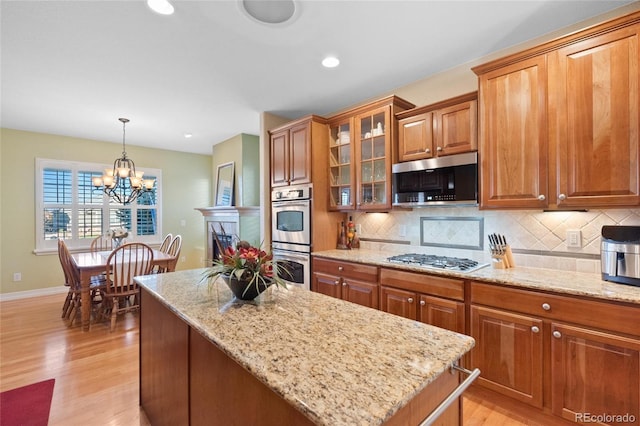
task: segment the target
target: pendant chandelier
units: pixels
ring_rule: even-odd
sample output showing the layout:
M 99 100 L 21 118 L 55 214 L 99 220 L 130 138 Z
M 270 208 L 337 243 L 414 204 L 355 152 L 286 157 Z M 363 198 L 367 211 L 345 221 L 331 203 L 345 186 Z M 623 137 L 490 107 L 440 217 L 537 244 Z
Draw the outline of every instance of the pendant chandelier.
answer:
M 144 171 L 136 171 L 134 162 L 127 157 L 125 146 L 125 129 L 126 125 L 130 120 L 126 118 L 119 118 L 119 121 L 123 123 L 123 146 L 122 157 L 115 160 L 112 169 L 105 169 L 104 176 L 92 178 L 92 184 L 97 190 L 101 190 L 116 202 L 124 205 L 129 204 L 136 200 L 141 193 L 152 190 L 155 183 L 154 179 L 143 179 Z

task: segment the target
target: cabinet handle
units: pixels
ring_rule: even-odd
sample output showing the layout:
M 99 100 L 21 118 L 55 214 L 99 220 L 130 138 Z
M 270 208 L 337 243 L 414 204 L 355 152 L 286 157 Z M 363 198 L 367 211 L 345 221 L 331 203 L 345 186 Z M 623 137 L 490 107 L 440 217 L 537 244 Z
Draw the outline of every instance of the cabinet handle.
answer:
M 343 271 L 343 267 L 341 266 L 339 266 L 338 269 L 339 271 Z
M 430 153 L 431 151 L 428 147 L 426 150 L 425 148 L 425 153 Z
M 546 311 L 548 311 L 552 308 L 551 307 L 548 303 L 543 303 L 542 305 L 542 309 Z
M 539 333 L 540 330 L 539 327 L 535 326 L 532 326 L 531 329 L 532 332 L 535 333 Z
M 555 331 L 552 333 L 555 338 L 561 338 L 562 336 L 562 335 L 559 331 Z
M 444 149 L 442 147 L 438 146 L 437 149 L 438 152 L 442 151 Z
M 420 303 L 421 306 L 425 306 L 426 304 L 427 303 L 423 300 L 421 300 Z
M 413 303 L 413 298 L 408 298 L 407 301 L 409 303 Z
M 347 282 L 345 280 L 342 284 L 343 286 L 347 286 Z
M 543 201 L 546 199 L 545 195 L 541 194 L 538 196 L 538 200 Z
M 340 281 L 341 280 L 335 280 L 334 283 L 335 285 L 339 285 Z
M 561 193 L 562 194 L 559 194 L 558 198 L 560 201 L 564 201 L 566 199 L 566 195 Z

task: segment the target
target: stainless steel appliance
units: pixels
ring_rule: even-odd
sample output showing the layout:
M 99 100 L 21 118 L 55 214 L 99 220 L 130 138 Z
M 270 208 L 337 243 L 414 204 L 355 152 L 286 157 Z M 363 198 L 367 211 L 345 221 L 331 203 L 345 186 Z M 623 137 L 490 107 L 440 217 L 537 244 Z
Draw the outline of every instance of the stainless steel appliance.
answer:
M 414 253 L 410 253 L 408 254 L 404 254 L 392 256 L 387 259 L 389 262 L 423 267 L 427 269 L 441 270 L 444 269 L 452 271 L 465 272 L 471 272 L 487 266 L 487 263 L 481 263 L 471 259 Z
M 640 226 L 603 226 L 601 233 L 601 271 L 603 280 L 636 286 L 640 286 Z
M 311 207 L 312 185 L 283 187 L 272 191 L 272 247 L 274 259 L 281 261 L 286 270 L 278 275 L 290 285 L 300 285 L 309 291 L 311 278 L 311 261 L 310 257 L 311 247 Z
M 467 205 L 477 205 L 478 181 L 477 152 L 466 153 L 393 164 L 392 168 L 393 176 L 393 205 L 415 207 L 450 204 Z

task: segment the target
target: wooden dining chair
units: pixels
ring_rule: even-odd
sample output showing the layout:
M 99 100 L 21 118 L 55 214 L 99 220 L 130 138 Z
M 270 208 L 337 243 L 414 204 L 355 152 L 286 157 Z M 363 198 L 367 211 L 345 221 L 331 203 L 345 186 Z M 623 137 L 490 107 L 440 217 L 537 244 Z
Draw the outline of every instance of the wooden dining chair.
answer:
M 176 235 L 172 240 L 169 246 L 167 254 L 173 257 L 173 259 L 167 269 L 167 272 L 171 272 L 175 271 L 180 254 L 181 251 L 182 239 L 181 235 Z
M 58 252 L 59 258 L 65 279 L 65 286 L 68 286 L 69 288 L 62 310 L 62 318 L 69 320 L 69 326 L 72 326 L 81 309 L 81 285 L 79 275 L 73 265 L 70 253 L 63 239 L 58 239 Z M 105 282 L 92 278 L 90 285 L 91 300 L 92 306 L 91 310 L 92 314 L 97 313 L 97 307 L 102 301 L 103 296 L 102 291 L 105 286 Z
M 112 332 L 115 328 L 117 315 L 139 309 L 139 288 L 133 277 L 151 274 L 153 258 L 153 250 L 147 244 L 137 242 L 124 244 L 112 251 L 107 260 L 106 273 L 107 280 L 104 292 L 104 301 L 101 306 L 100 317 L 104 319 L 110 318 L 111 323 L 110 328 Z
M 92 252 L 105 251 L 109 251 L 113 250 L 113 239 L 110 238 L 104 235 L 100 235 L 92 240 L 90 247 L 90 251 Z
M 164 252 L 162 253 L 167 253 L 167 251 L 173 238 L 172 234 L 170 233 L 168 233 L 164 238 L 160 246 L 159 251 Z

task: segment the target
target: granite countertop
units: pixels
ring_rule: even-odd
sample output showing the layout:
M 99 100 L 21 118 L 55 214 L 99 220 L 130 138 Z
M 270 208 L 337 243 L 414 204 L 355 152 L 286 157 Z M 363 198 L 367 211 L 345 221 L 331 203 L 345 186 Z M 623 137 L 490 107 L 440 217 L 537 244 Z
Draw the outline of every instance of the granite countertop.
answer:
M 186 322 L 318 425 L 378 425 L 383 423 L 473 347 L 475 341 L 470 337 L 316 293 L 297 288 L 269 290 L 259 297 L 259 303 L 234 301 L 226 285 L 219 279 L 210 291 L 205 283 L 200 283 L 204 268 L 135 278 L 137 282 Z
M 600 274 L 596 274 L 517 266 L 510 269 L 495 269 L 490 265 L 472 272 L 460 272 L 430 269 L 418 266 L 405 265 L 389 262 L 386 258 L 392 255 L 383 251 L 358 249 L 356 250 L 332 250 L 313 252 L 313 256 L 337 260 L 370 264 L 380 266 L 451 277 L 476 280 L 525 288 L 535 290 L 550 291 L 572 295 L 584 296 L 613 301 L 632 303 L 640 305 L 640 287 L 614 283 L 602 280 Z

